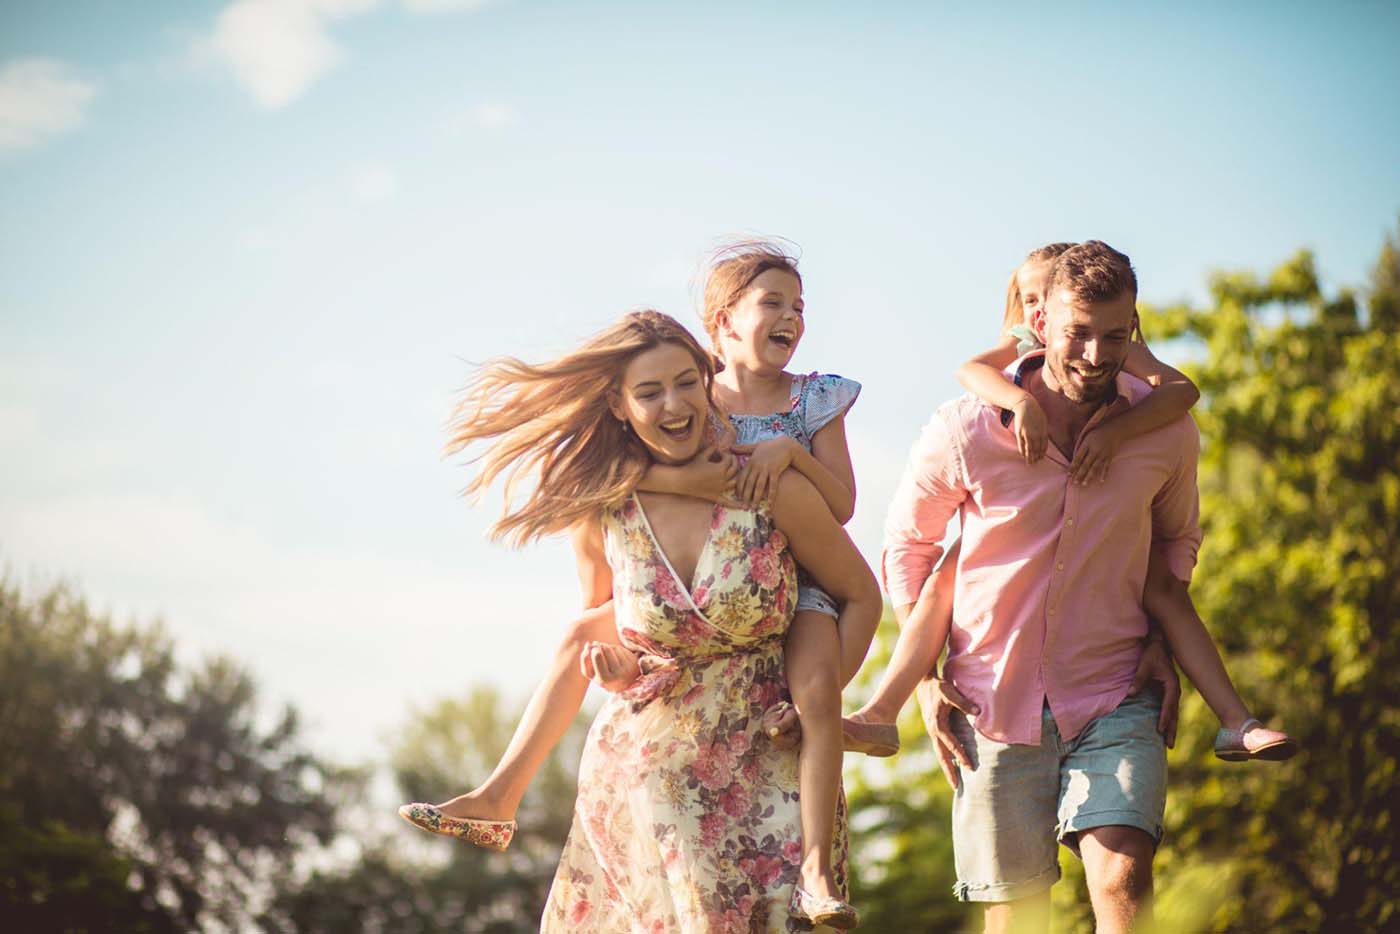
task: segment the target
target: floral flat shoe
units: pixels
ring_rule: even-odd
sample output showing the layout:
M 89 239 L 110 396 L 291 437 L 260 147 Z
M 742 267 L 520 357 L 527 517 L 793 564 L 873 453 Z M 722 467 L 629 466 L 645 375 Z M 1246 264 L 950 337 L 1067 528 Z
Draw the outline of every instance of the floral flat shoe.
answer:
M 449 817 L 434 805 L 423 803 L 413 803 L 399 807 L 398 814 L 406 821 L 428 832 L 459 838 L 478 846 L 497 851 L 507 850 L 516 830 L 516 821 L 499 821 Z
M 1219 729 L 1214 744 L 1215 756 L 1226 761 L 1244 761 L 1254 759 L 1273 761 L 1282 761 L 1293 757 L 1299 750 L 1299 743 L 1287 734 L 1266 728 L 1259 720 L 1251 718 L 1244 723 L 1239 730 Z
M 842 718 L 843 750 L 859 752 L 872 757 L 889 757 L 897 754 L 900 749 L 900 740 L 897 727 L 893 724 L 871 723 Z
M 856 909 L 848 903 L 836 898 L 818 897 L 806 892 L 800 885 L 795 885 L 789 911 L 792 917 L 810 922 L 816 925 L 824 925 L 843 930 L 851 929 L 858 926 L 859 921 Z

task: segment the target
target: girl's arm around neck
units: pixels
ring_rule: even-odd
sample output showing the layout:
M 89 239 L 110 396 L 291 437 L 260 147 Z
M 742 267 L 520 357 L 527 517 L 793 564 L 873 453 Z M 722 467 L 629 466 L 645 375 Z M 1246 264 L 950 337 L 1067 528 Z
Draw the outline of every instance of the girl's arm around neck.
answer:
M 993 348 L 978 354 L 961 365 L 956 373 L 957 380 L 966 389 L 990 404 L 1010 410 L 1031 397 L 1026 391 L 1006 378 L 1003 372 L 1017 357 L 1016 349 L 1019 339 L 1007 332 Z
M 1172 423 L 1188 412 L 1200 398 L 1200 392 L 1193 382 L 1181 372 L 1157 359 L 1145 344 L 1134 343 L 1129 348 L 1123 368 L 1130 374 L 1144 380 L 1154 387 L 1153 391 L 1137 404 L 1105 421 L 1105 426 L 1110 424 L 1126 438 L 1132 438 Z

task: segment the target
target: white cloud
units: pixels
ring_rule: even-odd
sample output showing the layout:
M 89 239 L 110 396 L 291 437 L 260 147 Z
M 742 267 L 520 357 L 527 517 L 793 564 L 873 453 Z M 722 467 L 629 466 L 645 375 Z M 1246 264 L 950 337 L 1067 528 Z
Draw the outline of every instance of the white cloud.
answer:
M 472 115 L 476 123 L 483 128 L 494 129 L 513 124 L 518 121 L 518 113 L 510 105 L 498 102 L 484 102 L 473 108 Z
M 220 13 L 210 44 L 260 106 L 274 111 L 296 101 L 313 83 L 341 62 L 344 54 L 328 34 L 329 23 L 371 10 L 379 0 L 237 0 Z
M 350 174 L 350 183 L 351 189 L 356 198 L 365 202 L 377 202 L 386 200 L 394 196 L 398 189 L 397 175 L 387 166 L 380 164 L 368 164 L 354 168 Z
M 86 109 L 96 90 L 94 85 L 77 77 L 69 65 L 56 60 L 32 58 L 13 61 L 0 70 L 0 150 L 28 148 L 37 145 L 56 135 L 73 130 L 82 125 L 86 117 Z
M 380 0 L 234 0 L 218 16 L 213 35 L 196 43 L 196 54 L 210 51 L 233 71 L 234 75 L 260 106 L 270 110 L 282 109 L 302 96 L 313 84 L 343 61 L 345 54 L 330 35 L 331 23 L 370 12 L 380 5 Z M 414 15 L 472 11 L 489 4 L 493 0 L 401 0 L 405 9 Z

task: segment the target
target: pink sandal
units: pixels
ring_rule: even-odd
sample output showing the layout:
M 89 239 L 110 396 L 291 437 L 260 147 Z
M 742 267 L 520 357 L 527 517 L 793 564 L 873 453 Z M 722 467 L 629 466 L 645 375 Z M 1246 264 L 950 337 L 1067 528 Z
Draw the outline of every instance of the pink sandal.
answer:
M 1237 730 L 1221 728 L 1217 734 L 1214 745 L 1215 756 L 1226 761 L 1244 761 L 1255 759 L 1270 761 L 1282 761 L 1293 757 L 1299 750 L 1299 743 L 1286 733 L 1266 728 L 1258 719 L 1250 718 Z
M 436 806 L 424 803 L 412 803 L 400 807 L 397 812 L 403 819 L 427 832 L 455 837 L 481 847 L 502 852 L 509 846 L 516 829 L 516 821 L 496 821 L 466 818 L 462 819 L 446 815 Z
M 900 740 L 898 730 L 895 724 L 872 723 L 843 718 L 842 723 L 844 750 L 858 752 L 873 757 L 888 757 L 896 755 L 900 750 Z

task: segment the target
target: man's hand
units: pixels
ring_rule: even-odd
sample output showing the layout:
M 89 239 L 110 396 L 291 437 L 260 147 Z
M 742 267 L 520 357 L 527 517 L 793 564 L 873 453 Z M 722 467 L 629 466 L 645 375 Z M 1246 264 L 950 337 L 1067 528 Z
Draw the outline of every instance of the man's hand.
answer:
M 1180 682 L 1173 662 L 1162 639 L 1154 636 L 1147 639 L 1143 647 L 1138 666 L 1129 691 L 1129 695 L 1138 695 L 1151 681 L 1162 685 L 1162 705 L 1159 717 L 1158 730 L 1163 735 L 1167 748 L 1175 748 L 1180 695 Z
M 930 676 L 919 682 L 915 692 L 926 729 L 934 743 L 940 766 L 950 785 L 956 790 L 960 785 L 957 765 L 969 769 L 973 768 L 969 754 L 953 732 L 949 720 L 951 712 L 956 709 L 968 715 L 977 715 L 981 709 L 965 697 L 947 681 Z
M 621 646 L 602 642 L 592 641 L 584 646 L 580 654 L 580 669 L 585 677 L 595 682 L 611 693 L 619 693 L 627 689 L 641 674 L 640 666 L 636 655 Z

